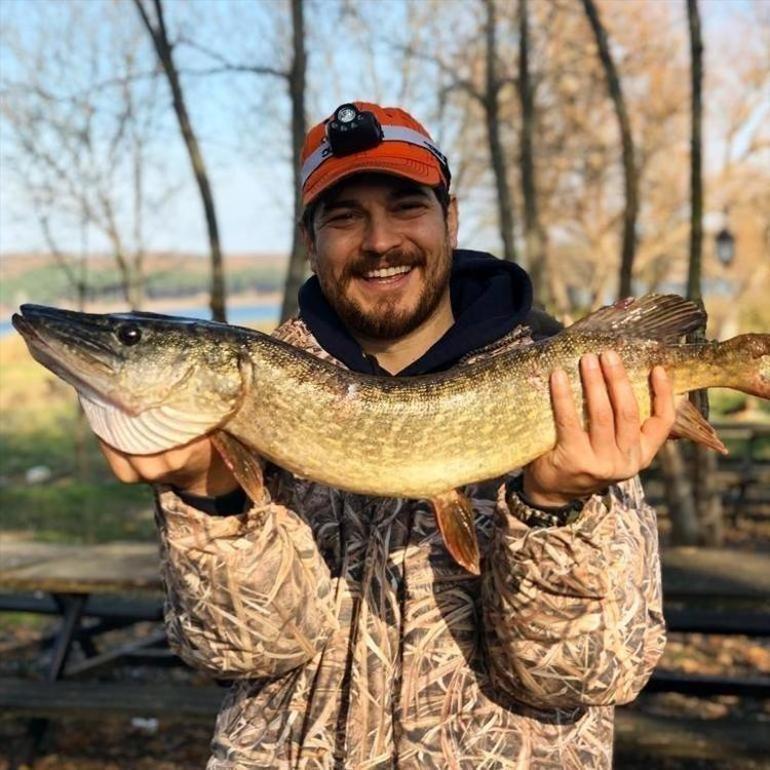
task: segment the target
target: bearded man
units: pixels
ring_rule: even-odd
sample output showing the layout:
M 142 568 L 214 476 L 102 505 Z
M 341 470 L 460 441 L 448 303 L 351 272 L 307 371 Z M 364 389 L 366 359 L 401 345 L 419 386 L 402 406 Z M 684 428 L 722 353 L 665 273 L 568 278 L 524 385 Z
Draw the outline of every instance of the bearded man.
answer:
M 552 451 L 507 477 L 469 486 L 481 554 L 481 575 L 473 576 L 450 558 L 426 501 L 366 497 L 312 483 L 266 463 L 264 499 L 248 500 L 206 438 L 153 457 L 130 457 L 105 446 L 105 452 L 119 479 L 156 484 L 170 644 L 190 664 L 233 682 L 217 721 L 209 770 L 268 768 L 468 768 L 595 769 L 611 767 L 614 704 L 630 702 L 644 685 L 664 646 L 655 514 L 645 502 L 636 476 L 664 442 L 675 420 L 671 384 L 662 369 L 653 371 L 654 414 L 642 424 L 624 368 L 612 351 L 580 360 L 589 424 L 582 428 L 563 371 L 550 378 L 558 441 Z M 358 102 L 344 105 L 308 133 L 303 154 L 303 231 L 314 274 L 299 291 L 299 315 L 276 330 L 275 336 L 351 371 L 398 377 L 434 372 L 554 333 L 559 326 L 533 308 L 530 280 L 519 266 L 457 247 L 458 211 L 447 161 L 421 124 L 402 110 Z

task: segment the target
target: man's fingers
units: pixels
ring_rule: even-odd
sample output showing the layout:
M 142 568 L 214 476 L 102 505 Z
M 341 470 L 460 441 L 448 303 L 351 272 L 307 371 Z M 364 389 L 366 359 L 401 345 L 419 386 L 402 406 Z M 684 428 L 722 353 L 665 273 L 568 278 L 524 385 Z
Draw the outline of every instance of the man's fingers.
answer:
M 662 366 L 655 366 L 651 372 L 652 400 L 651 416 L 644 423 L 641 429 L 642 435 L 643 457 L 648 464 L 668 437 L 675 420 L 676 413 L 673 394 L 673 384 Z
M 615 440 L 618 448 L 625 454 L 630 454 L 638 450 L 640 439 L 640 425 L 638 404 L 625 368 L 618 354 L 614 351 L 606 351 L 601 358 L 601 362 L 614 415 Z
M 597 454 L 604 452 L 615 446 L 615 423 L 612 406 L 603 374 L 598 357 L 594 354 L 588 354 L 581 358 L 580 365 L 588 422 L 587 429 L 591 445 Z
M 572 440 L 583 431 L 580 419 L 576 409 L 568 376 L 562 369 L 557 369 L 550 376 L 550 389 L 555 423 L 557 443 L 564 443 Z

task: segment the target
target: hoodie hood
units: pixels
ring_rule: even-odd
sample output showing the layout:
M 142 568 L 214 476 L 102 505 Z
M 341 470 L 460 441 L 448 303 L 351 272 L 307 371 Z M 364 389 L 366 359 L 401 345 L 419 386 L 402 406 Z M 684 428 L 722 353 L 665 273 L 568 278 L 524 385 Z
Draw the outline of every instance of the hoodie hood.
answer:
M 532 286 L 528 274 L 518 265 L 498 259 L 485 252 L 455 249 L 450 280 L 450 296 L 455 323 L 423 356 L 399 372 L 397 376 L 411 376 L 441 371 L 452 367 L 464 356 L 497 340 L 525 321 L 532 307 Z M 367 356 L 336 314 L 322 293 L 317 276 L 313 275 L 300 289 L 298 297 L 300 316 L 321 346 L 351 370 L 362 373 L 387 375 L 372 356 Z

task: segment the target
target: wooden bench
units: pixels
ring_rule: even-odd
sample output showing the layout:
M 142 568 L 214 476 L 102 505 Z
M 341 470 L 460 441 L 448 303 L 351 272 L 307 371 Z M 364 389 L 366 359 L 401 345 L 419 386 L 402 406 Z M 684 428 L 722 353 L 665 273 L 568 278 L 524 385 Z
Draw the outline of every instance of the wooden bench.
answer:
M 221 687 L 172 684 L 59 680 L 51 683 L 18 678 L 0 678 L 0 706 L 13 709 L 18 715 L 60 717 L 64 715 L 75 717 L 126 716 L 161 717 L 167 721 L 184 721 L 195 719 L 212 723 L 226 691 Z
M 744 423 L 733 421 L 729 422 L 714 422 L 713 426 L 722 440 L 742 443 L 726 457 L 719 457 L 716 472 L 725 513 L 729 517 L 734 527 L 740 519 L 754 519 L 767 520 L 770 509 L 770 457 L 760 456 L 759 447 L 760 442 L 770 440 L 770 423 Z M 663 482 L 658 463 L 654 464 L 641 473 L 648 499 L 654 506 L 664 502 Z
M 140 641 L 101 651 L 82 640 L 93 640 L 104 629 L 146 620 L 161 620 L 161 600 L 157 545 L 132 543 L 91 546 L 58 546 L 30 543 L 3 545 L 0 557 L 0 590 L 21 592 L 0 594 L 0 609 L 62 614 L 62 621 L 54 639 L 54 654 L 44 681 L 0 679 L 0 709 L 29 715 L 98 714 L 128 713 L 141 716 L 213 718 L 223 695 L 222 688 L 84 681 L 71 679 L 125 655 L 139 655 L 145 663 L 167 663 L 172 656 L 164 646 L 165 634 L 160 623 Z M 675 548 L 662 553 L 665 612 L 670 633 L 743 634 L 767 637 L 770 633 L 770 555 L 720 549 Z M 770 682 L 767 678 L 701 677 L 657 670 L 648 686 L 650 691 L 678 692 L 702 696 L 727 693 L 770 698 Z M 620 714 L 620 743 L 637 735 L 637 717 Z M 73 643 L 80 643 L 87 657 L 82 661 L 65 666 Z M 675 743 L 685 739 L 669 724 L 665 733 Z M 735 725 L 726 725 L 726 739 L 741 732 Z M 133 593 L 131 601 L 119 598 L 117 594 Z M 718 729 L 712 722 L 707 729 Z

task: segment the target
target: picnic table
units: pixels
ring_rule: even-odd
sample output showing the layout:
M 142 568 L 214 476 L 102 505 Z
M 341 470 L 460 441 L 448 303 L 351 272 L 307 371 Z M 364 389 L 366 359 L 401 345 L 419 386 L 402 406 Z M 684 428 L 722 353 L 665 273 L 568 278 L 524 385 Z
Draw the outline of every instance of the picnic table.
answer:
M 60 615 L 60 622 L 55 631 L 40 641 L 51 645 L 51 656 L 42 682 L 37 683 L 5 678 L 0 686 L 4 708 L 15 708 L 36 692 L 52 704 L 57 700 L 56 685 L 66 673 L 71 676 L 109 662 L 138 649 L 165 643 L 165 635 L 161 626 L 137 641 L 100 651 L 96 642 L 106 632 L 141 622 L 162 620 L 162 588 L 159 574 L 157 544 L 115 543 L 81 546 L 18 541 L 3 539 L 0 543 L 0 610 L 30 612 Z M 34 753 L 47 728 L 47 719 L 35 718 L 30 721 L 27 739 L 18 752 L 17 762 L 26 762 Z M 73 646 L 77 642 L 85 654 L 85 659 L 66 669 Z M 108 689 L 100 686 L 99 691 L 106 695 Z M 77 695 L 70 702 L 77 703 Z
M 114 714 L 118 713 L 212 719 L 224 694 L 219 687 L 81 681 L 72 677 L 143 649 L 161 648 L 165 645 L 158 549 L 155 543 L 116 543 L 82 546 L 21 542 L 0 542 L 0 610 L 56 613 L 62 619 L 52 636 L 53 654 L 43 681 L 0 678 L 0 707 L 31 715 L 66 713 Z M 683 547 L 662 552 L 665 611 L 669 631 L 770 636 L 770 555 L 733 550 Z M 728 694 L 770 697 L 770 679 L 756 677 L 749 679 L 692 676 L 657 670 L 647 688 L 699 695 Z M 96 646 L 99 636 L 106 631 L 148 620 L 157 622 L 155 630 L 136 641 L 101 651 Z M 621 717 L 619 738 L 636 740 L 636 716 L 626 711 Z M 45 719 L 31 720 L 30 741 L 34 748 L 45 728 Z M 68 666 L 67 661 L 75 642 L 82 647 L 86 658 Z
M 53 655 L 46 675 L 49 682 L 60 678 L 75 640 L 79 643 L 88 657 L 97 657 L 96 638 L 107 631 L 145 621 L 162 620 L 162 587 L 159 575 L 157 545 L 141 543 L 112 543 L 100 545 L 70 545 L 4 540 L 0 544 L 0 610 L 35 612 L 61 615 L 61 623 L 53 638 Z M 85 623 L 88 618 L 97 621 Z

